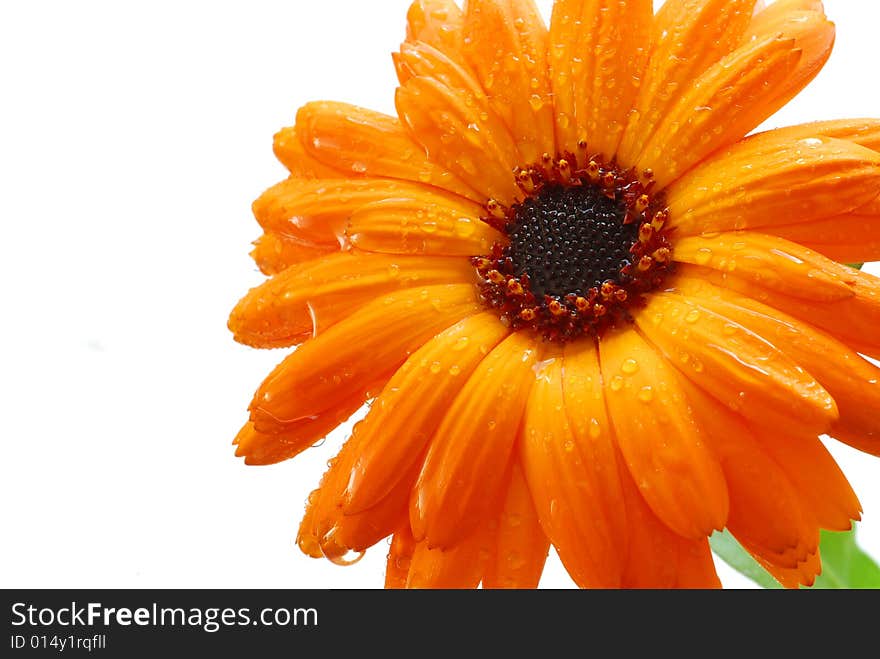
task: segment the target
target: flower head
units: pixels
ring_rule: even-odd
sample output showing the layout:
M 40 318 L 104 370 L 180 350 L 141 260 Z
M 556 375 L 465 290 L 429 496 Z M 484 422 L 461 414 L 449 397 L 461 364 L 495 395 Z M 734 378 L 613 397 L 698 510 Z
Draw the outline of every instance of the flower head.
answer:
M 824 433 L 870 453 L 880 454 L 880 370 L 863 356 L 880 358 L 880 280 L 841 263 L 880 259 L 880 120 L 862 119 L 811 123 L 746 136 L 809 83 L 829 56 L 835 33 L 818 0 L 778 0 L 766 7 L 753 0 L 668 0 L 655 16 L 650 0 L 556 0 L 548 28 L 530 0 L 415 0 L 407 16 L 407 37 L 393 58 L 399 80 L 396 118 L 343 103 L 309 103 L 275 139 L 275 153 L 291 174 L 253 203 L 263 232 L 252 255 L 269 279 L 240 300 L 228 323 L 238 341 L 261 348 L 297 346 L 259 387 L 235 444 L 249 464 L 275 463 L 301 453 L 372 400 L 307 503 L 297 542 L 306 554 L 343 562 L 392 535 L 385 584 L 390 587 L 535 587 L 552 543 L 576 584 L 591 587 L 717 587 L 707 536 L 725 527 L 785 586 L 811 583 L 820 568 L 819 529 L 848 530 L 861 505 L 819 438 Z

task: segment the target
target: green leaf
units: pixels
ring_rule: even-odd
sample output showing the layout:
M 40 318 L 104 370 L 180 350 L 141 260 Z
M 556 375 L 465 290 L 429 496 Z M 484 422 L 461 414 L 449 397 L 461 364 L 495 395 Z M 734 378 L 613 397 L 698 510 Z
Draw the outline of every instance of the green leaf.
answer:
M 864 263 L 850 263 L 846 265 L 848 265 L 853 268 L 859 270 L 863 267 Z
M 822 563 L 822 572 L 816 579 L 813 589 L 869 589 L 880 588 L 880 566 L 856 544 L 855 525 L 852 530 L 845 532 L 822 531 L 820 547 Z
M 726 529 L 722 532 L 715 532 L 709 540 L 712 551 L 734 569 L 764 588 L 771 589 L 778 589 L 782 587 L 764 568 L 760 566 L 730 533 Z

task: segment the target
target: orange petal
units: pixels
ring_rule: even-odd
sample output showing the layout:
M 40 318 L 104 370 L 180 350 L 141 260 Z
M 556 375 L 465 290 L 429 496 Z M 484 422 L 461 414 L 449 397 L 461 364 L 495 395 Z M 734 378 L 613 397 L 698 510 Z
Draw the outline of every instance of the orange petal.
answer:
M 522 469 L 515 460 L 511 470 L 510 482 L 497 525 L 497 530 L 490 548 L 482 581 L 483 587 L 491 589 L 504 588 L 537 588 L 549 550 L 550 541 L 542 531 Z
M 602 153 L 609 159 L 614 156 L 637 92 L 647 56 L 653 14 L 650 0 L 562 0 L 554 4 L 549 37 L 550 74 L 554 98 L 557 152 L 578 154 L 578 141 L 588 141 L 590 153 Z
M 406 510 L 409 492 L 416 475 L 414 470 L 399 482 L 384 499 L 371 509 L 354 515 L 344 515 L 342 508 L 342 497 L 362 444 L 356 430 L 345 443 L 337 456 L 328 463 L 329 467 L 322 479 L 319 488 L 309 496 L 305 514 L 300 526 L 297 542 L 307 554 L 318 557 L 323 556 L 337 563 L 346 564 L 357 560 L 359 556 L 351 557 L 352 552 L 362 555 L 365 550 L 402 527 L 406 522 Z
M 853 118 L 851 119 L 844 119 L 812 122 L 775 129 L 771 131 L 790 141 L 794 141 L 821 136 L 849 141 L 876 151 L 880 151 L 880 119 L 870 118 Z M 774 6 L 780 3 L 776 2 Z
M 396 197 L 416 198 L 431 202 L 442 203 L 446 201 L 454 204 L 458 197 L 421 184 L 391 179 L 305 179 L 289 178 L 265 191 L 253 204 L 253 212 L 260 225 L 267 231 L 309 242 L 338 246 L 343 240 L 349 218 L 358 209 L 370 203 Z
M 554 154 L 553 103 L 547 69 L 547 30 L 533 0 L 470 0 L 466 3 L 464 26 L 464 53 L 488 97 L 490 106 L 502 119 L 516 141 L 519 159 L 516 164 L 525 165 L 539 162 L 543 153 Z
M 706 432 L 707 440 L 721 462 L 730 495 L 730 513 L 726 526 L 738 540 L 777 566 L 795 568 L 817 550 L 819 539 L 819 528 L 815 519 L 784 471 L 765 451 L 752 434 L 742 419 L 689 382 L 683 380 L 682 385 L 695 412 Z
M 795 435 L 787 428 L 782 427 L 768 428 L 751 424 L 751 429 L 763 448 L 785 471 L 790 481 L 800 493 L 802 499 L 821 527 L 832 530 L 848 530 L 851 526 L 851 521 L 860 519 L 861 506 L 847 479 L 821 441 L 815 436 Z
M 665 117 L 672 112 L 676 101 L 711 66 L 735 49 L 751 17 L 755 0 L 666 0 L 653 21 L 653 45 L 638 96 L 619 150 L 619 161 L 626 165 L 634 164 Z
M 264 232 L 254 243 L 254 248 L 250 254 L 263 274 L 274 275 L 292 265 L 319 258 L 337 250 L 335 246 L 308 242 L 271 232 Z
M 880 153 L 846 141 L 817 136 L 795 140 L 788 138 L 783 131 L 771 131 L 742 141 L 687 173 L 667 190 L 670 224 L 680 236 L 797 223 L 808 223 L 817 219 L 847 212 L 870 201 L 880 195 Z
M 820 555 L 819 551 L 812 554 L 796 568 L 788 568 L 780 567 L 764 559 L 760 552 L 743 543 L 744 547 L 762 567 L 768 571 L 783 587 L 790 589 L 798 589 L 801 585 L 808 586 L 813 585 L 815 578 L 821 571 Z
M 762 287 L 804 299 L 826 302 L 845 300 L 856 296 L 853 288 L 856 273 L 853 269 L 830 260 L 797 244 L 776 237 L 754 232 L 739 231 L 703 236 L 685 237 L 675 241 L 673 257 L 676 261 L 703 266 L 725 273 L 732 273 Z
M 405 589 L 414 550 L 415 552 L 416 543 L 411 533 L 408 523 L 405 523 L 394 533 L 386 562 L 385 589 Z
M 588 344 L 590 352 L 585 355 L 567 352 L 564 362 L 560 351 L 549 352 L 541 363 L 541 370 L 527 402 L 520 442 L 522 464 L 542 527 L 556 549 L 565 568 L 580 587 L 620 587 L 621 557 L 626 551 L 625 516 L 613 518 L 620 509 L 620 489 L 612 444 L 610 457 L 604 455 L 611 441 L 600 390 L 598 400 L 592 397 L 599 379 L 595 348 Z M 586 419 L 589 426 L 598 429 L 597 437 L 576 438 L 568 421 L 569 414 Z M 581 400 L 587 404 L 586 410 L 576 406 Z M 571 391 L 563 391 L 564 384 L 571 384 Z M 602 491 L 607 483 L 615 489 Z M 589 377 L 593 382 L 583 383 Z
M 620 468 L 623 497 L 626 505 L 629 528 L 629 545 L 621 584 L 623 588 L 635 589 L 702 588 L 720 588 L 721 584 L 716 574 L 710 549 L 706 538 L 691 540 L 681 537 L 658 519 L 648 506 L 625 466 Z
M 412 181 L 438 187 L 477 201 L 484 201 L 480 195 L 449 172 L 428 159 L 421 147 L 413 141 L 398 119 L 381 113 L 345 103 L 321 101 L 307 104 L 297 112 L 296 123 L 298 135 L 306 152 L 315 159 L 351 177 L 385 177 Z
M 353 246 L 363 249 L 378 252 L 473 256 L 488 253 L 494 243 L 504 241 L 505 237 L 480 219 L 485 213 L 477 205 L 467 202 L 455 203 L 445 200 L 427 200 L 420 198 L 402 198 L 398 197 L 368 204 L 352 214 L 346 235 Z
M 854 296 L 834 302 L 814 301 L 779 292 L 769 287 L 730 273 L 687 265 L 679 267 L 679 272 L 693 278 L 703 279 L 764 303 L 789 315 L 825 330 L 857 352 L 880 359 L 880 334 L 875 330 L 880 324 L 880 279 L 866 273 L 851 269 L 848 277 Z M 812 280 L 808 278 L 803 285 L 809 286 Z
M 449 408 L 431 443 L 411 500 L 410 517 L 414 535 L 418 539 L 426 538 L 430 547 L 451 547 L 487 518 L 487 509 L 498 499 L 525 403 L 535 374 L 532 368 L 537 358 L 534 338 L 521 331 L 510 335 L 493 349 L 477 366 Z
M 408 497 L 416 474 L 415 469 L 405 478 L 376 506 L 360 513 L 352 515 L 345 514 L 340 506 L 341 498 L 337 498 L 333 516 L 324 521 L 331 524 L 328 530 L 322 529 L 323 547 L 326 556 L 328 552 L 328 546 L 339 547 L 335 552 L 340 555 L 344 555 L 348 552 L 363 552 L 391 534 L 406 523 Z M 338 497 L 340 489 L 335 491 Z
M 706 308 L 722 315 L 764 337 L 807 371 L 829 392 L 837 405 L 840 417 L 828 432 L 832 435 L 843 434 L 843 442 L 849 436 L 860 437 L 861 444 L 870 448 L 875 454 L 880 452 L 880 369 L 865 360 L 841 342 L 813 327 L 756 301 L 725 292 L 711 283 L 679 276 L 676 280 L 676 289 Z
M 389 374 L 402 363 L 408 355 L 433 336 L 458 320 L 478 311 L 474 287 L 465 283 L 406 289 L 389 294 L 362 307 L 357 314 L 331 327 L 324 333 L 306 342 L 279 364 L 258 389 L 251 406 L 251 417 L 258 429 L 269 429 L 327 410 L 337 400 L 362 392 L 382 374 Z
M 463 13 L 454 0 L 415 0 L 411 5 L 407 13 L 407 40 L 411 42 L 420 41 L 426 43 L 448 55 L 452 53 L 460 52 L 462 46 L 464 17 Z
M 678 534 L 691 539 L 705 538 L 715 529 L 723 528 L 727 518 L 728 500 L 723 474 L 717 460 L 706 445 L 701 428 L 695 420 L 677 383 L 676 376 L 664 359 L 635 330 L 607 334 L 600 342 L 600 359 L 609 412 L 620 449 L 640 492 L 657 517 Z
M 351 398 L 340 401 L 331 408 L 312 418 L 301 420 L 288 425 L 276 433 L 262 433 L 255 428 L 252 422 L 246 423 L 236 438 L 236 457 L 244 457 L 247 465 L 262 465 L 273 464 L 294 457 L 323 438 L 357 411 L 363 404 L 363 396 L 357 395 Z
M 779 108 L 775 103 L 775 91 L 795 69 L 801 53 L 794 40 L 771 37 L 742 46 L 712 66 L 696 80 L 690 88 L 676 96 L 676 101 L 652 131 L 635 163 L 639 169 L 653 169 L 658 186 L 664 187 L 712 152 L 741 138 Z
M 337 322 L 353 314 L 363 305 L 392 290 L 422 285 L 472 282 L 475 278 L 473 267 L 464 259 L 451 258 L 387 255 L 342 252 L 286 270 L 251 290 L 237 305 L 230 315 L 229 326 L 236 340 L 255 347 L 279 347 L 293 345 L 324 331 Z
M 516 149 L 508 133 L 493 125 L 491 114 L 482 109 L 483 103 L 466 89 L 451 88 L 433 78 L 417 76 L 407 80 L 396 92 L 396 105 L 400 118 L 410 130 L 413 136 L 426 150 L 429 158 L 440 163 L 472 186 L 487 199 L 493 198 L 505 205 L 511 204 L 517 197 L 517 190 L 512 172 L 518 161 Z
M 500 324 L 496 313 L 486 312 L 465 319 L 447 329 L 413 353 L 393 376 L 381 394 L 372 405 L 368 414 L 357 428 L 363 443 L 347 487 L 345 511 L 349 513 L 359 512 L 376 504 L 411 468 L 421 456 L 452 402 L 479 362 L 509 331 Z
M 880 260 L 880 195 L 870 202 L 845 214 L 808 222 L 767 228 L 765 231 L 802 245 L 836 261 L 852 263 Z
M 412 557 L 406 587 L 417 589 L 472 589 L 478 586 L 482 577 L 485 562 L 489 552 L 489 533 L 487 528 L 481 526 L 475 532 L 449 549 L 430 548 L 427 541 L 418 542 Z
M 597 485 L 595 494 L 604 512 L 615 547 L 621 553 L 626 549 L 627 529 L 626 511 L 623 499 L 617 462 L 617 453 L 610 420 L 606 409 L 604 385 L 599 363 L 599 354 L 595 344 L 585 341 L 566 345 L 564 352 L 562 380 L 565 407 L 573 436 L 586 468 L 592 472 L 587 479 Z
M 835 26 L 826 19 L 821 2 L 795 0 L 791 2 L 775 2 L 763 11 L 756 14 L 744 36 L 744 43 L 772 36 L 797 39 L 797 47 L 803 51 L 803 55 L 789 77 L 778 87 L 774 103 L 775 107 L 780 108 L 789 101 L 815 77 L 823 67 L 831 53 L 835 38 Z
M 312 157 L 305 149 L 300 138 L 298 127 L 292 126 L 284 128 L 274 135 L 273 149 L 277 159 L 288 169 L 293 177 L 300 178 L 340 178 L 345 174 Z
M 737 413 L 761 423 L 791 425 L 815 432 L 824 432 L 839 415 L 834 401 L 825 389 L 808 373 L 771 343 L 746 327 L 723 315 L 700 305 L 698 301 L 682 296 L 665 293 L 652 296 L 647 306 L 636 318 L 639 329 L 667 356 L 671 363 L 696 385 L 724 403 Z

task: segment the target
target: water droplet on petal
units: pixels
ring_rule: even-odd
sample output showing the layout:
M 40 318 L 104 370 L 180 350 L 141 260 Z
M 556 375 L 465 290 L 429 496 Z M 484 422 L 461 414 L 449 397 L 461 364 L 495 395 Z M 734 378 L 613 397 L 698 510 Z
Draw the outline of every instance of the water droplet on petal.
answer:
M 630 375 L 637 372 L 639 368 L 638 362 L 633 359 L 626 359 L 623 363 L 621 367 L 622 372 Z

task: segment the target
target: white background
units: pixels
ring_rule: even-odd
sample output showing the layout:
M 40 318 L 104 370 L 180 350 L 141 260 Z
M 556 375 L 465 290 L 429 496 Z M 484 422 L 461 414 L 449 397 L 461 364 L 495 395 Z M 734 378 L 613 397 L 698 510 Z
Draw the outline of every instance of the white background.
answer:
M 407 0 L 360 1 L 153 2 L 3 2 L 0 11 L 0 271 L 0 377 L 2 525 L 0 584 L 4 587 L 374 587 L 382 585 L 386 546 L 376 546 L 359 565 L 343 568 L 302 556 L 293 543 L 304 501 L 343 437 L 339 433 L 295 460 L 274 467 L 244 467 L 230 445 L 254 389 L 284 352 L 252 350 L 234 343 L 225 326 L 229 309 L 261 277 L 246 254 L 259 229 L 249 212 L 252 199 L 286 174 L 270 152 L 273 132 L 292 122 L 296 108 L 310 99 L 344 100 L 393 113 L 394 77 L 389 55 L 402 38 Z M 878 3 L 827 0 L 827 12 L 838 25 L 837 47 L 827 67 L 810 88 L 767 124 L 779 125 L 821 118 L 880 115 L 875 59 Z M 834 450 L 866 508 L 860 535 L 863 546 L 880 558 L 880 484 L 877 459 L 834 445 Z M 570 580 L 552 555 L 541 586 L 568 587 Z M 722 579 L 727 586 L 747 587 L 750 583 L 722 567 Z

